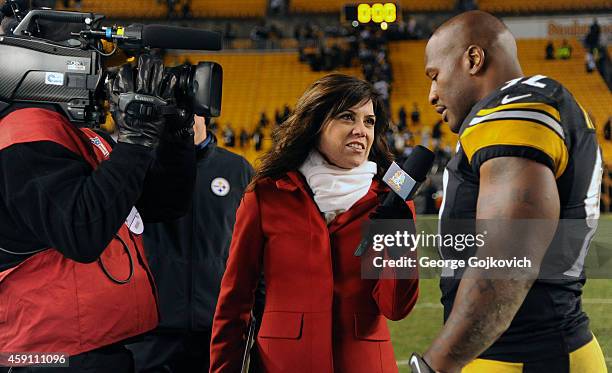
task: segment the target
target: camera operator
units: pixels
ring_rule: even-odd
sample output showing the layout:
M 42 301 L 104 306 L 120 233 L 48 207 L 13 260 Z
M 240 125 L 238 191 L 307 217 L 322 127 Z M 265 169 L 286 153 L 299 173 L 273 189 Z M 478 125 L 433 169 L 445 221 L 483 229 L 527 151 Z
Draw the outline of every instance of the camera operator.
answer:
M 78 128 L 53 106 L 44 104 L 15 106 L 0 119 L 0 351 L 5 354 L 31 352 L 62 353 L 70 355 L 69 368 L 11 368 L 13 372 L 52 371 L 69 372 L 133 372 L 133 356 L 123 345 L 129 339 L 154 328 L 158 322 L 156 291 L 144 252 L 141 235 L 144 221 L 159 221 L 179 218 L 189 209 L 195 174 L 195 154 L 192 125 L 193 117 L 189 110 L 176 110 L 174 115 L 161 109 L 174 101 L 172 93 L 177 82 L 175 75 L 164 70 L 161 60 L 142 54 L 135 68 L 127 64 L 112 72 L 108 85 L 112 113 L 119 130 L 117 145 L 111 146 L 111 139 L 86 128 Z M 123 109 L 117 104 L 120 93 L 138 93 Z
M 147 334 L 142 342 L 127 346 L 133 352 L 137 373 L 169 372 L 178 373 L 209 372 L 209 349 L 213 316 L 228 255 L 236 213 L 244 192 L 253 174 L 252 166 L 242 157 L 218 146 L 215 135 L 207 130 L 205 119 L 196 115 L 194 124 L 197 162 L 195 187 L 191 209 L 185 216 L 174 221 L 150 225 L 143 236 L 148 260 L 158 288 L 160 311 L 160 325 L 152 332 Z M 256 292 L 256 313 L 258 318 L 263 308 L 263 287 L 261 283 Z

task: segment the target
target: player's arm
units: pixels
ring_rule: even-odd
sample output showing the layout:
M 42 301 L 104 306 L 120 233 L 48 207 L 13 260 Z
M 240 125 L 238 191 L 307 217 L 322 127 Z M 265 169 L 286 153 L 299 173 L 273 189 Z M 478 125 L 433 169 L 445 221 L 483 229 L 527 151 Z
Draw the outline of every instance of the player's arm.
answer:
M 460 372 L 461 368 L 487 349 L 508 327 L 523 302 L 537 275 L 539 264 L 554 235 L 559 215 L 559 198 L 554 175 L 551 169 L 543 164 L 529 159 L 514 157 L 500 157 L 487 160 L 480 166 L 480 188 L 477 209 L 477 219 L 488 219 L 486 246 L 479 249 L 479 256 L 488 253 L 505 253 L 510 257 L 522 248 L 528 248 L 532 266 L 530 270 L 515 271 L 510 279 L 491 278 L 487 271 L 473 268 L 467 269 L 459 286 L 452 311 L 445 325 L 424 356 L 425 361 L 434 369 L 440 372 Z M 545 219 L 527 229 L 523 223 L 520 233 L 512 230 L 513 224 L 503 224 L 503 219 L 510 223 L 511 219 Z

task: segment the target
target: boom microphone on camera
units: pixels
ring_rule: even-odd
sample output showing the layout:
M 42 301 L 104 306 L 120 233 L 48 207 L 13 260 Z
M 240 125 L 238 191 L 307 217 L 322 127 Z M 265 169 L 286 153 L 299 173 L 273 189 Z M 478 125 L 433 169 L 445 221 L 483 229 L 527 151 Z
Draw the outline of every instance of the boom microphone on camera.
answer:
M 135 49 L 139 49 L 145 47 L 171 49 L 200 50 L 221 50 L 222 46 L 221 37 L 219 33 L 200 29 L 161 25 L 150 25 L 135 24 L 127 26 L 121 26 L 103 27 L 99 29 L 90 29 L 81 31 L 80 36 L 91 39 L 104 39 L 110 41 L 116 41 L 124 47 Z
M 222 46 L 220 34 L 216 32 L 191 28 L 187 28 L 171 26 L 157 25 L 144 25 L 142 31 L 142 36 L 143 44 L 155 48 L 177 49 L 198 50 L 221 50 Z
M 63 11 L 33 10 L 27 14 L 14 31 L 14 35 L 26 35 L 29 27 L 37 20 L 42 20 L 89 25 L 76 34 L 86 39 L 104 39 L 110 41 L 115 41 L 129 48 L 138 49 L 145 47 L 171 49 L 202 50 L 222 50 L 222 36 L 216 32 L 192 28 L 161 25 L 151 25 L 135 24 L 127 26 L 91 27 L 103 17 L 92 13 L 86 13 Z

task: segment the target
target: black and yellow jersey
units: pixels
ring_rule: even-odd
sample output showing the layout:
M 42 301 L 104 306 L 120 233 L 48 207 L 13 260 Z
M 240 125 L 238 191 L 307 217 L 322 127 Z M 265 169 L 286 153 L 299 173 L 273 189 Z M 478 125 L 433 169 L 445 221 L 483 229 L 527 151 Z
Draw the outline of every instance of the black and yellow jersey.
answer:
M 444 202 L 440 212 L 441 230 L 445 231 L 445 222 L 457 219 L 475 219 L 479 187 L 479 168 L 485 161 L 496 157 L 511 156 L 528 158 L 546 165 L 555 174 L 560 200 L 560 219 L 578 219 L 585 228 L 584 243 L 576 246 L 575 261 L 564 269 L 562 279 L 536 281 L 507 331 L 483 354 L 481 358 L 516 362 L 534 360 L 566 354 L 589 342 L 592 336 L 588 328 L 588 318 L 582 310 L 580 297 L 585 280 L 582 261 L 595 228 L 586 222 L 599 219 L 599 198 L 602 170 L 602 161 L 594 127 L 587 114 L 568 90 L 556 81 L 541 75 L 511 80 L 476 104 L 461 125 L 456 153 L 448 164 L 444 174 Z M 446 320 L 450 314 L 460 279 L 456 273 L 444 272 L 441 281 L 442 299 Z M 441 248 L 442 257 L 468 255 L 470 253 L 453 253 Z

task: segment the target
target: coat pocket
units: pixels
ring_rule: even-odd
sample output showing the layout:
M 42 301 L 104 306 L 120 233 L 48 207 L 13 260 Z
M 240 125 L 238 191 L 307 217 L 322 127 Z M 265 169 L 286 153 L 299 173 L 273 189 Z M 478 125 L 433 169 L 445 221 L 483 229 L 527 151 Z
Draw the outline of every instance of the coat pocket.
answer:
M 259 338 L 299 339 L 302 333 L 303 317 L 303 313 L 291 312 L 264 312 L 262 324 L 258 334 Z
M 385 318 L 381 315 L 361 313 L 355 313 L 355 336 L 357 339 L 373 341 L 390 341 L 390 335 Z

